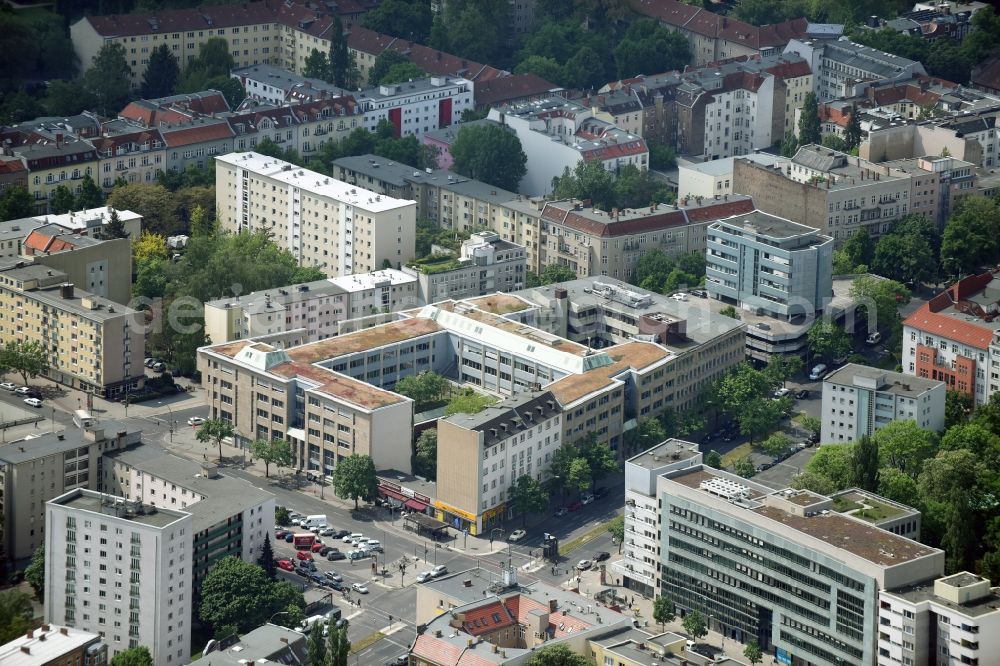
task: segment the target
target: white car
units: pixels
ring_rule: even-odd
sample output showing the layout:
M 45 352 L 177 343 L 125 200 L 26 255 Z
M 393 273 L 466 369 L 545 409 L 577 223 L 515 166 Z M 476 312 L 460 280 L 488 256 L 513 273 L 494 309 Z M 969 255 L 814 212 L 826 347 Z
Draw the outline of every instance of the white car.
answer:
M 354 583 L 350 586 L 353 590 L 361 594 L 368 594 L 368 589 L 366 585 L 362 583 Z
M 425 571 L 417 574 L 416 581 L 419 583 L 423 583 L 433 579 L 434 577 L 432 571 Z
M 338 582 L 342 582 L 343 580 L 342 576 L 334 570 L 329 570 L 324 573 L 325 577 L 333 581 Z
M 42 401 L 36 398 L 26 398 L 23 402 L 28 405 L 35 408 L 40 408 L 42 405 Z
M 333 536 L 336 532 L 335 528 L 329 527 L 325 527 L 320 530 L 319 535 L 325 537 L 329 537 Z
M 508 541 L 513 542 L 519 541 L 521 539 L 526 535 L 526 531 L 522 529 L 517 529 L 512 532 L 508 537 Z
M 689 299 L 686 293 L 678 292 L 671 296 L 674 300 L 679 301 L 685 302 Z
M 187 424 L 191 426 L 199 426 L 205 423 L 205 419 L 201 417 L 194 416 L 187 419 Z
M 447 572 L 447 567 L 444 565 L 436 565 L 430 572 L 432 577 L 436 578 L 445 575 Z
M 14 388 L 14 393 L 18 395 L 26 395 L 30 392 L 30 388 L 26 386 L 22 386 L 15 389 Z
M 583 559 L 585 560 L 580 560 L 576 566 L 577 569 L 581 571 L 587 570 L 591 568 L 593 564 L 592 560 Z
M 791 390 L 787 388 L 780 388 L 775 391 L 773 395 L 774 399 L 779 399 L 791 393 Z
M 0 384 L 0 389 L 13 392 L 17 388 L 16 385 L 10 382 L 4 382 Z
M 814 381 L 819 380 L 825 373 L 828 367 L 824 364 L 819 364 L 812 368 L 809 378 Z
M 583 495 L 580 500 L 582 505 L 587 505 L 595 501 L 595 497 L 592 493 L 588 493 Z

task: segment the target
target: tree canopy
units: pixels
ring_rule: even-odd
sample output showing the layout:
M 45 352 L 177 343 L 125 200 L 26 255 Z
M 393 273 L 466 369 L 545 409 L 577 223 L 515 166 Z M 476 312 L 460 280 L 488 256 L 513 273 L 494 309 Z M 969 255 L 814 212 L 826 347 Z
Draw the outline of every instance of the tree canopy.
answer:
M 96 96 L 97 106 L 103 116 L 113 116 L 125 106 L 131 97 L 131 79 L 132 71 L 127 61 L 125 48 L 122 44 L 106 43 L 101 48 L 83 77 L 83 85 Z
M 454 160 L 453 169 L 459 174 L 486 182 L 491 185 L 515 192 L 526 171 L 527 159 L 517 135 L 503 127 L 490 124 L 481 125 L 460 126 L 451 148 L 451 153 Z
M 354 500 L 356 510 L 361 499 L 367 502 L 374 500 L 377 488 L 377 482 L 375 466 L 371 456 L 357 454 L 353 454 L 349 456 L 340 458 L 334 470 L 334 489 L 337 496 L 343 499 Z
M 241 633 L 258 627 L 280 612 L 288 615 L 276 617 L 276 621 L 293 626 L 295 621 L 301 620 L 305 602 L 299 589 L 286 581 L 272 581 L 263 569 L 255 564 L 245 562 L 239 558 L 230 556 L 222 559 L 213 566 L 202 581 L 198 613 L 201 620 L 216 629 L 223 627 L 235 627 Z

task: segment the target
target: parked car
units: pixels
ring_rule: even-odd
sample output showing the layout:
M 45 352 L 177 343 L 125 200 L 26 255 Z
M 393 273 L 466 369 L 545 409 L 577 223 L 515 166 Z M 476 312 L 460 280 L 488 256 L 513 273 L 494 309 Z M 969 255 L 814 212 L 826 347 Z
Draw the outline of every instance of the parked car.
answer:
M 14 393 L 18 395 L 26 396 L 29 394 L 30 388 L 26 386 L 21 386 L 14 389 Z
M 368 594 L 368 590 L 367 586 L 363 583 L 358 582 L 351 585 L 351 588 L 355 591 L 361 594 Z
M 520 540 L 526 536 L 526 531 L 522 529 L 515 529 L 508 537 L 508 541 L 512 542 L 516 542 Z
M 187 424 L 191 426 L 199 426 L 205 423 L 205 418 L 194 416 L 187 419 Z
M 42 406 L 42 402 L 39 398 L 30 397 L 29 398 L 25 398 L 23 402 L 29 406 L 36 408 L 40 408 Z
M 677 301 L 686 302 L 688 299 L 687 294 L 682 292 L 677 292 L 670 297 Z
M 560 517 L 565 515 L 568 513 L 568 509 L 564 506 L 560 506 L 554 513 L 555 518 L 556 517 Z
M 595 496 L 591 493 L 587 493 L 581 497 L 580 501 L 582 505 L 587 505 L 595 501 Z
M 285 534 L 284 538 L 285 542 L 290 543 L 294 542 L 294 534 L 293 532 L 289 532 Z
M 363 559 L 367 557 L 370 557 L 371 553 L 370 552 L 357 549 L 348 552 L 346 557 L 350 560 L 354 560 Z
M 326 555 L 326 559 L 329 561 L 335 561 L 342 560 L 346 559 L 346 555 L 338 549 L 331 549 Z
M 809 435 L 808 441 L 809 441 L 814 444 L 819 442 L 820 438 L 820 434 L 818 433 L 814 432 Z
M 446 565 L 436 565 L 431 571 L 432 577 L 436 578 L 445 575 L 448 571 Z
M 610 553 L 606 551 L 602 551 L 595 554 L 593 558 L 595 562 L 602 562 L 608 560 L 610 557 Z
M 695 289 L 690 291 L 690 293 L 695 296 L 701 298 L 707 298 L 708 296 L 707 292 L 704 291 L 699 289 Z
M 580 510 L 581 507 L 582 509 L 582 503 L 579 501 L 573 501 L 569 506 L 569 510 L 570 512 L 574 512 Z
M 876 331 L 867 336 L 866 340 L 866 344 L 873 346 L 878 344 L 882 341 L 882 336 L 880 332 Z
M 311 552 L 302 550 L 296 551 L 296 558 L 299 560 L 304 560 L 313 561 L 313 556 Z
M 797 391 L 795 395 L 796 399 L 805 399 L 809 398 L 810 393 L 808 389 L 802 389 Z
M 776 390 L 773 395 L 774 399 L 779 399 L 791 393 L 791 389 L 783 387 Z
M 166 365 L 161 362 L 157 362 L 152 365 L 151 368 L 154 372 L 158 372 L 162 373 L 166 371 Z
M 318 554 L 322 557 L 324 557 L 333 549 L 329 546 L 323 545 L 319 551 L 318 550 Z
M 16 388 L 16 385 L 10 382 L 4 382 L 0 384 L 0 389 L 13 392 Z
M 341 539 L 345 536 L 350 535 L 350 530 L 337 530 L 330 536 L 335 539 Z
M 320 530 L 319 535 L 323 537 L 333 537 L 336 532 L 335 528 L 327 527 Z
M 594 490 L 594 494 L 597 499 L 601 499 L 607 495 L 610 490 L 606 487 L 599 487 Z
M 314 553 L 319 553 L 325 545 L 322 542 L 317 540 L 312 545 L 310 550 Z
M 343 580 L 342 576 L 336 571 L 331 569 L 325 572 L 324 574 L 329 580 L 337 582 L 342 582 Z
M 294 570 L 296 574 L 304 578 L 308 578 L 310 573 L 307 569 L 303 568 L 298 568 Z
M 281 540 L 285 539 L 286 535 L 288 534 L 288 530 L 279 529 L 275 531 L 275 539 L 277 540 Z
M 423 583 L 432 580 L 433 576 L 432 572 L 428 570 L 417 574 L 416 581 L 419 583 Z
M 827 366 L 824 364 L 819 364 L 812 368 L 809 378 L 814 381 L 819 380 L 823 376 L 827 369 Z
M 295 571 L 295 566 L 291 561 L 287 559 L 279 559 L 276 563 L 279 568 L 288 571 Z
M 313 560 L 309 560 L 299 561 L 299 568 L 308 571 L 316 571 L 316 566 Z
M 577 570 L 584 571 L 589 569 L 593 566 L 593 562 L 591 560 L 583 559 L 578 562 L 576 566 Z

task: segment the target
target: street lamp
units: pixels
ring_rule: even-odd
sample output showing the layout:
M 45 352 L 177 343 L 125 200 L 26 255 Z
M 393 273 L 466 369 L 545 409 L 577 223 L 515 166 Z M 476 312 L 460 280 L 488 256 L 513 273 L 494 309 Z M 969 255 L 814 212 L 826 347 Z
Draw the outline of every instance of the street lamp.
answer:
M 169 404 L 160 401 L 156 404 L 166 407 L 168 411 L 169 417 L 168 424 L 170 440 L 171 444 L 173 442 L 173 438 L 174 428 L 177 423 L 173 420 L 172 411 Z
M 490 547 L 492 548 L 495 537 L 494 534 L 498 532 L 502 535 L 505 529 L 497 527 L 492 529 L 490 533 Z
M 271 615 L 268 619 L 267 623 L 271 625 L 271 622 L 276 616 L 281 615 L 287 615 L 290 613 L 287 611 L 278 611 Z

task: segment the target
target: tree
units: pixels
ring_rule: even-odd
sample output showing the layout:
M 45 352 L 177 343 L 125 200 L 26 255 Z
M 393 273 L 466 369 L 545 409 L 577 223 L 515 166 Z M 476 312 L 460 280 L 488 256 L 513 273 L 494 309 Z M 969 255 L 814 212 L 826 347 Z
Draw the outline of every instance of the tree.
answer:
M 130 210 L 143 216 L 143 229 L 148 232 L 161 234 L 165 236 L 171 235 L 181 230 L 182 226 L 176 216 L 174 198 L 166 188 L 159 184 L 131 183 L 119 187 L 115 187 L 107 199 L 107 205 L 118 210 Z
M 796 153 L 799 147 L 799 140 L 792 131 L 787 131 L 780 146 L 780 154 L 784 157 L 793 157 Z
M 219 456 L 218 459 L 220 465 L 223 462 L 222 441 L 235 435 L 235 429 L 230 421 L 218 419 L 208 419 L 199 426 L 195 434 L 199 442 L 205 442 L 214 440 L 218 447 Z
M 92 62 L 91 66 L 83 76 L 84 87 L 96 96 L 101 115 L 105 116 L 114 115 L 127 104 L 131 95 L 131 82 L 132 70 L 128 64 L 124 44 L 107 43 L 102 46 Z
M 607 531 L 611 534 L 614 541 L 619 547 L 619 552 L 621 552 L 624 536 L 625 529 L 624 524 L 624 515 L 618 515 L 607 524 Z
M 915 477 L 919 474 L 925 460 L 933 457 L 937 449 L 938 443 L 936 434 L 921 428 L 912 420 L 896 420 L 875 431 L 870 437 L 877 447 L 882 468 L 893 467 Z
M 418 374 L 401 378 L 396 384 L 395 391 L 414 400 L 416 404 L 415 409 L 420 411 L 439 402 L 442 398 L 446 396 L 450 388 L 449 382 L 442 376 L 430 371 L 426 371 Z
M 144 98 L 148 99 L 164 97 L 172 94 L 180 74 L 180 67 L 177 59 L 170 49 L 167 44 L 162 44 L 151 51 L 141 86 L 141 93 Z
M 849 354 L 852 348 L 852 342 L 850 337 L 843 329 L 827 318 L 822 318 L 814 323 L 807 333 L 807 339 L 811 353 L 814 357 L 826 360 L 843 357 Z
M 721 469 L 722 465 L 722 458 L 718 451 L 713 449 L 704 455 L 704 464 L 715 469 Z
M 974 272 L 980 267 L 994 261 L 1000 249 L 1000 205 L 993 199 L 982 197 L 970 197 L 963 200 L 949 219 L 945 226 L 941 243 L 941 267 L 952 274 L 958 274 Z
M 149 650 L 146 646 L 139 645 L 125 650 L 116 654 L 110 661 L 110 666 L 153 666 L 154 662 L 151 654 Z
M 520 513 L 522 517 L 522 526 L 526 525 L 527 515 L 542 513 L 548 505 L 548 498 L 540 483 L 531 475 L 526 474 L 518 477 L 511 489 L 509 494 L 511 502 L 516 512 Z
M 374 499 L 377 489 L 377 481 L 374 464 L 370 456 L 357 454 L 353 454 L 340 459 L 334 471 L 334 489 L 337 496 L 343 499 L 352 499 L 355 504 L 355 509 L 358 509 L 359 498 L 367 502 Z
M 257 563 L 265 572 L 271 580 L 276 580 L 277 576 L 277 570 L 274 553 L 272 548 L 269 534 L 265 534 L 265 540 L 261 548 L 261 554 L 258 556 Z
M 321 665 L 325 662 L 327 642 L 321 625 L 317 624 L 312 627 L 307 640 L 307 655 L 309 664 Z
M 774 355 L 770 360 L 764 370 L 764 372 L 771 380 L 774 384 L 780 383 L 783 388 L 787 380 L 802 371 L 803 362 L 800 356 L 794 356 Z
M 58 185 L 52 192 L 50 196 L 49 205 L 50 210 L 56 214 L 60 214 L 68 212 L 74 209 L 75 205 L 75 198 L 71 190 L 64 185 Z
M 449 416 L 460 413 L 471 414 L 476 414 L 484 409 L 495 401 L 493 398 L 469 390 L 452 397 L 445 408 L 444 416 Z
M 618 470 L 619 466 L 615 454 L 607 443 L 600 440 L 595 432 L 590 432 L 587 436 L 576 442 L 576 446 L 580 453 L 587 461 L 591 472 L 592 484 L 596 485 L 597 481 L 605 476 Z
M 32 556 L 31 561 L 24 571 L 24 579 L 29 583 L 38 599 L 42 599 L 45 587 L 45 554 L 44 545 L 37 547 Z
M 269 467 L 272 463 L 282 467 L 286 467 L 290 465 L 292 460 L 292 453 L 290 445 L 286 440 L 276 439 L 257 439 L 250 445 L 250 453 L 252 457 L 262 460 L 265 464 L 265 477 L 269 478 Z
M 302 76 L 312 78 L 326 80 L 329 76 L 329 63 L 327 55 L 315 48 L 313 48 L 305 61 Z
M 822 136 L 821 127 L 821 122 L 818 113 L 818 103 L 816 93 L 810 92 L 805 96 L 801 110 L 798 128 L 798 139 L 799 145 L 817 144 L 821 143 Z
M 854 267 L 871 265 L 874 257 L 875 249 L 875 244 L 869 234 L 867 229 L 862 228 L 848 238 L 844 243 L 840 251 L 843 252 L 847 262 L 852 267 L 848 272 L 864 272 L 862 271 L 855 271 Z
M 290 525 L 290 511 L 286 507 L 280 506 L 276 506 L 275 511 L 275 524 L 279 526 L 286 526 Z
M 776 457 L 787 451 L 791 445 L 791 439 L 783 431 L 777 431 L 759 444 L 761 449 L 767 456 Z
M 103 227 L 103 235 L 105 239 L 114 239 L 127 238 L 128 234 L 118 213 L 117 209 L 111 209 L 109 220 Z
M 918 486 L 922 497 L 939 505 L 945 518 L 941 545 L 946 553 L 947 569 L 952 572 L 963 570 L 968 566 L 976 532 L 976 509 L 982 500 L 982 480 L 989 478 L 989 471 L 973 452 L 964 449 L 955 451 L 941 451 L 933 458 L 927 461 L 918 479 Z
M 751 666 L 762 663 L 763 659 L 763 652 L 756 639 L 751 639 L 745 646 L 743 654 L 746 659 L 750 662 Z
M 572 490 L 582 493 L 588 490 L 591 486 L 591 472 L 588 464 L 585 458 L 577 457 L 572 460 L 567 471 L 566 480 L 566 487 Z
M 18 186 L 13 186 L 7 188 L 0 193 L 0 220 L 7 220 L 18 219 L 34 215 L 34 201 L 33 197 L 24 187 Z
M 652 613 L 653 620 L 659 624 L 662 632 L 665 624 L 674 621 L 676 614 L 673 602 L 670 597 L 665 594 L 662 594 L 654 598 Z
M 862 436 L 857 440 L 857 444 L 853 451 L 852 459 L 853 469 L 853 483 L 858 487 L 871 492 L 877 492 L 879 485 L 879 476 L 880 462 L 878 441 L 868 436 Z
M 421 476 L 431 480 L 436 480 L 437 462 L 437 430 L 435 427 L 422 431 L 415 444 L 412 467 L 415 475 Z
M 553 192 L 555 199 L 590 199 L 595 207 L 610 211 L 616 204 L 616 197 L 613 174 L 604 167 L 602 162 L 598 160 L 578 162 L 572 171 L 567 167 L 561 177 L 556 177 L 553 181 Z
M 902 471 L 895 468 L 880 469 L 878 494 L 890 500 L 914 507 L 920 506 L 921 502 L 916 480 Z
M 567 645 L 562 644 L 544 646 L 536 652 L 525 664 L 525 666 L 588 666 L 588 662 L 586 658 L 571 651 Z
M 794 476 L 789 484 L 792 488 L 809 490 L 818 494 L 825 495 L 829 495 L 840 490 L 830 479 L 820 474 L 814 472 L 804 471 Z
M 719 314 L 736 320 L 738 321 L 741 320 L 741 316 L 733 305 L 727 305 L 720 309 Z
M 682 624 L 685 631 L 696 641 L 706 636 L 708 632 L 705 620 L 701 613 L 696 610 L 692 610 L 683 619 Z
M 411 62 L 393 64 L 377 82 L 370 82 L 370 84 L 389 85 L 407 82 L 416 79 L 426 77 L 426 73 L 417 66 Z
M 529 271 L 526 277 L 526 282 L 528 287 L 535 287 L 575 280 L 577 277 L 574 271 L 567 266 L 553 263 L 547 265 L 541 274 L 535 274 Z
M 917 234 L 908 234 L 890 233 L 881 237 L 877 243 L 871 268 L 879 275 L 902 282 L 911 283 L 921 283 L 934 275 L 935 260 L 932 249 L 924 237 Z
M 756 474 L 756 469 L 750 456 L 745 456 L 735 461 L 733 465 L 733 472 L 739 476 L 745 478 L 750 478 Z
M 817 437 L 821 436 L 821 429 L 822 425 L 820 419 L 817 417 L 805 414 L 799 418 L 799 423 L 800 427 Z
M 805 471 L 828 481 L 833 491 L 840 490 L 850 487 L 854 480 L 853 466 L 855 443 L 823 446 L 818 448 L 816 452 L 805 466 Z
M 822 146 L 841 152 L 848 152 L 849 148 L 848 148 L 846 140 L 834 134 L 825 134 L 822 138 Z
M 137 264 L 142 264 L 154 262 L 160 260 L 166 260 L 168 257 L 168 250 L 165 237 L 159 234 L 143 232 L 138 239 L 134 240 L 132 245 L 133 255 L 133 261 Z
M 76 198 L 76 209 L 86 210 L 103 206 L 105 200 L 104 193 L 89 175 L 85 175 L 81 183 L 81 189 L 79 194 Z
M 279 582 L 272 581 L 261 567 L 244 561 L 237 557 L 231 556 L 222 559 L 213 566 L 202 581 L 199 610 L 200 619 L 217 630 L 222 627 L 233 626 L 241 633 L 255 628 L 267 622 L 275 613 L 292 611 L 292 618 L 285 617 L 282 623 L 301 618 L 301 613 L 305 606 L 305 602 L 299 589 L 283 581 Z
M 655 19 L 641 19 L 633 22 L 614 50 L 614 54 L 619 78 L 683 69 L 691 61 L 691 51 L 688 41 L 680 33 L 666 29 Z
M 663 423 L 659 419 L 653 418 L 648 418 L 639 422 L 638 427 L 629 432 L 633 433 L 631 442 L 633 451 L 644 451 L 666 440 L 668 435 Z
M 411 62 L 408 58 L 401 53 L 391 49 L 387 49 L 377 56 L 368 73 L 368 81 L 369 85 L 376 85 L 394 65 L 409 63 Z
M 845 140 L 848 151 L 852 150 L 860 145 L 862 137 L 862 133 L 859 115 L 856 107 L 852 107 L 851 111 L 845 131 Z
M 433 18 L 431 11 L 430 4 L 426 2 L 409 2 L 405 0 L 382 0 L 375 9 L 368 12 L 364 18 L 363 25 L 367 28 L 403 39 L 420 43 L 425 43 L 429 35 Z
M 562 67 L 554 58 L 537 55 L 533 55 L 520 62 L 514 70 L 516 74 L 523 74 L 532 73 L 548 81 L 554 81 L 560 79 L 562 75 Z
M 451 148 L 451 153 L 454 160 L 453 169 L 458 173 L 510 191 L 516 191 L 519 183 L 525 174 L 527 158 L 516 135 L 505 128 L 494 125 L 485 124 L 460 127 Z
M 331 45 L 327 60 L 329 65 L 327 82 L 349 90 L 358 89 L 360 75 L 353 56 L 349 51 L 341 20 L 338 15 L 334 15 L 331 23 L 330 32 Z
M 3 351 L 3 359 L 5 367 L 21 375 L 24 385 L 27 385 L 29 378 L 34 378 L 48 370 L 49 364 L 46 350 L 42 343 L 35 341 L 11 340 L 5 344 Z
M 95 96 L 78 81 L 69 81 L 55 80 L 50 82 L 44 102 L 45 111 L 50 115 L 67 116 L 75 115 L 94 107 L 97 103 Z
M 348 658 L 350 653 L 351 645 L 347 633 L 348 629 L 347 625 L 337 629 L 334 620 L 330 620 L 328 624 L 328 634 L 327 645 L 325 653 L 325 660 L 323 664 L 316 664 L 313 666 L 348 666 Z
M 32 625 L 34 611 L 30 595 L 15 588 L 0 591 L 0 641 L 6 643 L 25 633 Z
M 662 170 L 669 170 L 676 166 L 676 155 L 673 149 L 668 145 L 656 143 L 648 143 L 649 155 L 649 163 L 651 169 Z

